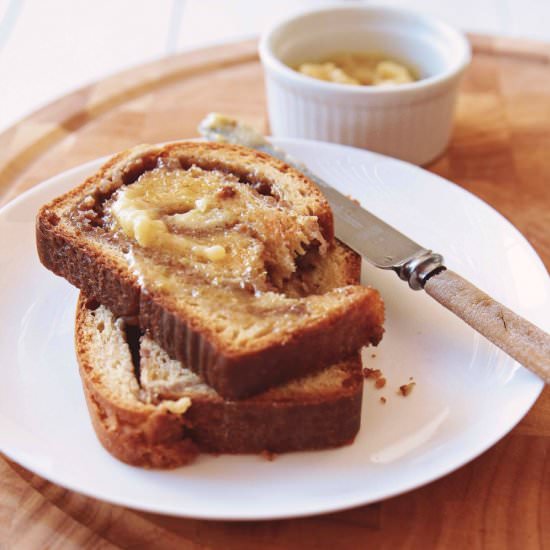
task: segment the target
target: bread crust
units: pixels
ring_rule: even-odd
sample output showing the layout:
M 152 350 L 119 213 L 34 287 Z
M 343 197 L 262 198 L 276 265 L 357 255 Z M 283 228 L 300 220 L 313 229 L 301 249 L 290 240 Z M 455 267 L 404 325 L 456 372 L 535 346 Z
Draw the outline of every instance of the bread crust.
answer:
M 128 464 L 153 468 L 172 468 L 191 463 L 199 452 L 220 453 L 258 453 L 265 451 L 277 453 L 337 447 L 352 442 L 360 426 L 363 379 L 361 371 L 361 361 L 358 354 L 342 363 L 342 367 L 348 374 L 341 387 L 330 391 L 286 399 L 273 390 L 245 400 L 231 401 L 222 398 L 200 395 L 193 397 L 191 407 L 183 414 L 175 414 L 158 405 L 139 402 L 128 404 L 116 398 L 98 373 L 97 364 L 104 359 L 92 343 L 90 336 L 91 325 L 89 303 L 81 292 L 77 307 L 75 330 L 75 342 L 80 373 L 92 424 L 100 441 L 107 451 Z
M 81 346 L 77 351 L 85 397 L 93 427 L 100 442 L 107 451 L 120 460 L 128 464 L 141 467 L 166 469 L 178 467 L 191 463 L 199 453 L 199 449 L 189 436 L 184 417 L 161 411 L 131 409 L 120 406 L 105 396 L 93 377 L 93 365 Z
M 145 171 L 155 166 L 159 157 L 176 157 L 186 164 L 231 171 L 251 180 L 259 178 L 250 171 L 250 166 L 262 165 L 306 188 L 312 195 L 323 236 L 330 242 L 333 238 L 333 221 L 329 205 L 314 184 L 294 169 L 268 155 L 237 146 L 206 143 L 185 142 L 127 151 L 116 156 L 105 164 L 100 171 L 74 190 L 44 206 L 37 216 L 36 238 L 39 257 L 44 265 L 79 288 L 88 296 L 109 308 L 116 316 L 135 319 L 143 330 L 147 330 L 172 357 L 182 361 L 201 376 L 224 397 L 231 399 L 246 398 L 281 383 L 311 373 L 355 352 L 363 345 L 370 343 L 376 345 L 382 336 L 383 304 L 375 289 L 353 286 L 341 290 L 348 301 L 346 306 L 283 339 L 275 339 L 262 347 L 250 350 L 229 349 L 202 319 L 190 318 L 172 307 L 165 295 L 142 291 L 136 275 L 122 259 L 107 254 L 82 232 L 70 231 L 59 221 L 68 205 L 75 205 L 88 194 L 112 194 L 120 185 L 129 184 Z
M 190 359 L 195 371 L 211 386 L 227 399 L 242 399 L 256 394 L 267 389 L 320 370 L 333 363 L 354 354 L 364 340 L 365 326 L 370 333 L 370 341 L 377 344 L 382 335 L 380 303 L 378 293 L 373 292 L 339 313 L 319 320 L 315 325 L 294 333 L 290 337 L 268 349 L 236 354 L 218 352 L 208 339 L 201 337 L 205 332 L 191 329 L 177 314 L 153 300 L 141 301 L 140 318 L 142 324 L 170 356 L 187 364 Z

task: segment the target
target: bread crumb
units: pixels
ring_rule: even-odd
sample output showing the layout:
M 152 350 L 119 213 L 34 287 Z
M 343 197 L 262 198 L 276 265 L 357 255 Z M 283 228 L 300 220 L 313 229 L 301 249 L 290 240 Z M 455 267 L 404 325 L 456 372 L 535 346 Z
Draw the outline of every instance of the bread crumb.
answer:
M 372 359 L 376 358 L 376 354 L 374 353 L 372 353 L 371 356 L 371 358 L 374 358 Z
M 359 200 L 355 198 L 351 195 L 348 194 L 347 197 L 349 199 L 354 203 L 359 206 L 361 206 Z
M 260 453 L 260 455 L 261 457 L 266 460 L 270 462 L 274 461 L 276 457 L 276 454 L 270 451 L 264 450 Z
M 363 371 L 363 376 L 367 379 L 371 378 L 374 379 L 378 379 L 382 377 L 383 375 L 381 370 L 380 369 L 376 369 L 364 368 Z
M 399 392 L 402 396 L 406 397 L 407 396 L 411 393 L 413 389 L 416 384 L 414 381 L 400 386 L 399 388 Z
M 387 402 L 387 399 L 383 396 L 380 397 L 380 401 L 383 405 L 384 404 Z
M 375 386 L 378 390 L 379 389 L 383 388 L 386 384 L 386 379 L 383 377 L 381 377 L 375 380 Z

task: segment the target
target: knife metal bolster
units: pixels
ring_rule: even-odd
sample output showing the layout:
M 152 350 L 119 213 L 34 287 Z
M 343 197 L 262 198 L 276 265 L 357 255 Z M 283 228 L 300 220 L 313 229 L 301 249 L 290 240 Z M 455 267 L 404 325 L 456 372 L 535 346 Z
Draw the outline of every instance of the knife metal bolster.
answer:
M 423 289 L 426 282 L 430 276 L 445 269 L 444 260 L 442 256 L 429 250 L 424 250 L 423 252 L 413 257 L 406 261 L 400 266 L 393 268 L 401 279 L 407 281 L 410 287 L 414 290 L 419 290 Z

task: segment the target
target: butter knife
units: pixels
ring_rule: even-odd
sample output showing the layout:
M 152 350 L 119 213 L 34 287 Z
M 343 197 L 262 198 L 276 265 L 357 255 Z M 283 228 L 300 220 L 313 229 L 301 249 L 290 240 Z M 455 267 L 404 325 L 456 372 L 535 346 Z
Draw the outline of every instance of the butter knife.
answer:
M 550 335 L 495 300 L 459 275 L 445 267 L 443 256 L 419 245 L 335 189 L 285 152 L 271 144 L 255 130 L 232 118 L 211 112 L 199 125 L 199 131 L 207 140 L 240 144 L 269 154 L 296 168 L 303 173 L 319 187 L 329 202 L 334 214 L 336 236 L 378 268 L 392 270 L 414 290 L 424 289 L 428 294 L 517 361 L 542 378 L 545 383 L 550 383 Z

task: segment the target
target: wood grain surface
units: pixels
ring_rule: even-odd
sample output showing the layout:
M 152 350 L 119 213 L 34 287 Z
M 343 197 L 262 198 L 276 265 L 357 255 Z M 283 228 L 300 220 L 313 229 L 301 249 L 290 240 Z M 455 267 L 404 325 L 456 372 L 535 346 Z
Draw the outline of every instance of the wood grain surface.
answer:
M 91 499 L 58 487 L 0 456 L 0 548 L 222 548 L 226 549 L 289 548 L 305 549 L 362 548 L 550 548 L 550 392 L 547 388 L 531 411 L 512 432 L 482 456 L 444 478 L 412 492 L 379 503 L 333 514 L 302 519 L 267 522 L 213 522 L 174 518 L 137 512 Z M 196 125 L 206 112 L 215 110 L 230 114 L 267 131 L 262 76 L 254 41 L 183 54 L 134 69 L 79 90 L 38 111 L 0 135 L 0 205 L 37 183 L 70 167 L 141 142 L 156 142 L 195 136 Z M 524 234 L 542 258 L 546 266 L 550 266 L 550 45 L 473 35 L 474 59 L 462 87 L 452 142 L 446 154 L 427 168 L 465 187 L 496 208 Z

